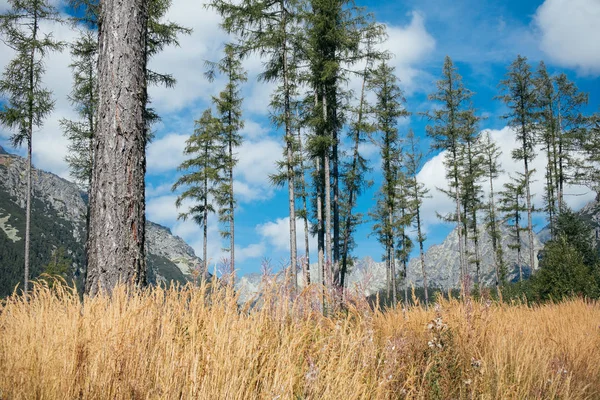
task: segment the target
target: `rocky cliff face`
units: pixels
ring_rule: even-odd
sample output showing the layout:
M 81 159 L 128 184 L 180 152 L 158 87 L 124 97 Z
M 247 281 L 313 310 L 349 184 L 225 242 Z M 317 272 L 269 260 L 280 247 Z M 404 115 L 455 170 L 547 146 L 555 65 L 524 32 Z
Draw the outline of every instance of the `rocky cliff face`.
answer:
M 84 261 L 85 224 L 86 206 L 83 196 L 77 185 L 48 172 L 34 169 L 33 174 L 32 229 L 32 277 L 39 275 L 43 266 L 47 264 L 53 250 L 60 246 L 65 247 L 69 256 L 73 260 L 76 274 L 80 274 Z M 23 250 L 25 194 L 26 190 L 26 159 L 10 154 L 0 147 L 0 267 L 4 276 L 0 279 L 0 286 L 10 287 L 20 281 L 21 262 Z M 173 280 L 184 282 L 189 270 L 201 262 L 192 249 L 180 238 L 172 235 L 169 229 L 148 221 L 147 226 L 146 239 L 150 280 L 154 282 L 162 282 Z
M 457 230 L 453 230 L 441 244 L 431 246 L 425 254 L 425 263 L 429 287 L 441 289 L 458 289 L 460 285 L 460 277 Z M 356 261 L 349 273 L 348 280 L 348 288 L 358 291 L 368 297 L 382 291 L 386 288 L 386 270 L 384 262 L 376 262 L 370 256 Z M 528 261 L 528 245 L 526 236 L 521 237 L 521 260 L 517 259 L 517 252 L 508 246 L 514 244 L 511 232 L 507 226 L 501 226 L 501 238 L 504 254 L 504 258 L 508 271 L 508 281 L 516 281 L 519 277 L 519 266 L 520 264 L 526 277 L 532 273 Z M 483 285 L 493 285 L 495 274 L 493 267 L 493 256 L 491 240 L 484 228 L 480 227 L 481 279 Z M 241 301 L 249 300 L 259 289 L 263 277 L 257 273 L 240 278 L 236 286 L 241 293 Z M 409 286 L 422 287 L 423 283 L 420 260 L 417 256 L 409 261 L 408 269 L 408 278 L 406 282 Z M 315 282 L 321 281 L 316 264 L 311 266 L 311 279 Z M 534 242 L 536 254 L 544 245 L 535 237 Z M 472 278 L 475 273 L 475 265 L 473 264 L 468 268 Z M 474 250 L 471 242 L 467 250 L 472 253 Z M 275 278 L 282 281 L 284 275 L 280 274 Z M 400 273 L 402 267 L 399 262 L 396 269 Z M 302 286 L 303 282 L 300 276 L 298 283 Z M 405 283 L 400 279 L 398 284 L 401 286 Z M 537 269 L 537 259 L 533 269 Z

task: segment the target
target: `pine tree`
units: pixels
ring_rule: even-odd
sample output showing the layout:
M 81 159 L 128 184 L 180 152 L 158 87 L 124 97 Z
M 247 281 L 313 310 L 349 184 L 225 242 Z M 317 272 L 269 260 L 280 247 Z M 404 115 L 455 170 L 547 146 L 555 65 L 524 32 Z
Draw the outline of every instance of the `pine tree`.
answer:
M 449 190 L 443 192 L 455 201 L 455 215 L 443 216 L 444 219 L 455 222 L 459 240 L 459 256 L 461 287 L 461 292 L 464 297 L 468 294 L 467 282 L 466 253 L 463 242 L 464 232 L 461 207 L 462 197 L 460 182 L 460 147 L 464 140 L 465 124 L 473 110 L 465 110 L 472 95 L 470 91 L 463 86 L 462 79 L 449 56 L 445 58 L 442 79 L 437 82 L 437 91 L 428 96 L 429 100 L 438 102 L 441 107 L 432 111 L 424 113 L 432 124 L 427 126 L 427 133 L 433 140 L 432 147 L 436 150 L 446 151 L 444 163 L 446 167 L 446 175 L 449 185 Z
M 112 0 L 104 0 L 100 9 L 98 79 L 99 91 L 98 122 L 94 140 L 95 152 L 90 195 L 90 226 L 89 230 L 86 293 L 92 295 L 105 291 L 110 292 L 118 282 L 142 286 L 146 284 L 145 237 L 145 159 L 146 49 L 147 2 L 142 0 L 123 2 Z
M 555 179 L 557 186 L 557 196 L 559 211 L 560 213 L 565 206 L 564 201 L 564 185 L 570 182 L 577 182 L 577 170 L 581 170 L 581 163 L 579 158 L 574 156 L 577 146 L 578 138 L 585 134 L 587 124 L 589 120 L 582 113 L 582 108 L 587 105 L 589 99 L 588 94 L 579 91 L 575 84 L 569 80 L 565 74 L 560 74 L 554 80 L 556 87 L 557 128 L 558 132 L 557 167 L 555 168 L 557 175 Z
M 34 129 L 42 126 L 45 119 L 53 110 L 54 104 L 51 91 L 43 87 L 42 80 L 45 70 L 43 59 L 49 52 L 62 50 L 64 44 L 55 40 L 52 35 L 41 32 L 40 25 L 47 21 L 59 21 L 58 11 L 49 0 L 7 0 L 12 8 L 0 17 L 0 32 L 3 42 L 16 53 L 15 58 L 8 63 L 0 81 L 0 94 L 6 99 L 0 110 L 0 123 L 15 132 L 10 138 L 14 147 L 27 143 L 27 171 L 25 241 L 24 283 L 23 290 L 26 297 L 28 293 L 29 283 L 30 239 L 32 182 L 32 145 Z
M 527 207 L 527 229 L 529 248 L 529 263 L 532 270 L 536 268 L 535 259 L 533 226 L 532 215 L 535 209 L 532 203 L 531 184 L 530 180 L 533 170 L 529 167 L 536 155 L 534 151 L 536 142 L 538 101 L 533 75 L 525 57 L 520 56 L 509 66 L 506 79 L 501 81 L 500 86 L 503 94 L 497 97 L 507 105 L 510 111 L 502 117 L 508 120 L 508 125 L 515 130 L 517 139 L 520 144 L 519 148 L 513 150 L 512 156 L 514 160 L 523 162 L 523 171 L 525 195 Z
M 269 1 L 265 0 L 246 1 L 236 4 L 222 0 L 214 0 L 211 4 L 223 17 L 222 27 L 229 33 L 236 33 L 240 38 L 239 45 L 244 54 L 257 53 L 266 58 L 265 68 L 260 77 L 262 81 L 278 83 L 278 87 L 270 104 L 275 125 L 284 129 L 284 162 L 280 163 L 280 173 L 272 177 L 273 182 L 280 186 L 287 182 L 290 229 L 290 268 L 294 285 L 297 281 L 297 262 L 295 185 L 297 158 L 295 154 L 296 142 L 293 117 L 293 99 L 297 94 L 297 69 L 295 53 L 297 44 L 297 36 L 300 31 L 298 2 L 294 0 Z
M 421 208 L 424 198 L 428 197 L 428 190 L 423 183 L 417 180 L 418 173 L 423 164 L 424 155 L 419 149 L 418 141 L 412 130 L 409 130 L 407 137 L 407 149 L 405 152 L 405 158 L 404 165 L 406 170 L 408 194 L 410 198 L 410 208 L 414 217 L 413 221 L 417 230 L 417 234 L 416 239 L 419 244 L 419 250 L 421 270 L 423 278 L 423 283 L 425 298 L 425 304 L 427 308 L 429 304 L 428 284 L 425 260 L 424 243 L 427 237 L 423 232 L 422 225 Z
M 384 35 L 383 26 L 374 24 L 364 31 L 362 50 L 365 60 L 365 67 L 361 74 L 362 82 L 357 106 L 351 108 L 349 113 L 354 114 L 349 126 L 348 136 L 352 144 L 351 159 L 343 168 L 347 171 L 343 174 L 344 194 L 341 202 L 344 216 L 341 237 L 341 266 L 338 280 L 340 287 L 344 288 L 346 275 L 348 270 L 348 259 L 353 241 L 353 234 L 356 226 L 361 223 L 362 215 L 356 214 L 354 210 L 356 206 L 358 196 L 360 196 L 364 188 L 370 186 L 371 182 L 365 181 L 365 175 L 369 168 L 366 160 L 360 152 L 360 146 L 375 129 L 374 125 L 370 119 L 372 112 L 371 107 L 367 100 L 367 86 L 372 73 L 373 64 L 375 60 L 384 58 L 386 56 L 376 51 L 375 46 L 383 40 Z
M 480 182 L 485 172 L 483 168 L 483 158 L 481 154 L 480 136 L 477 130 L 477 125 L 479 118 L 474 115 L 474 111 L 468 107 L 465 115 L 464 134 L 463 138 L 464 142 L 459 148 L 459 158 L 461 159 L 460 172 L 461 177 L 460 181 L 464 214 L 463 219 L 463 224 L 465 232 L 465 248 L 468 248 L 467 243 L 468 239 L 472 239 L 474 250 L 474 258 L 469 262 L 475 264 L 475 285 L 478 291 L 480 283 L 481 258 L 479 244 L 478 213 L 483 208 L 482 201 L 482 194 L 483 190 Z
M 212 110 L 206 109 L 200 119 L 195 122 L 196 127 L 194 133 L 186 142 L 184 153 L 188 158 L 177 169 L 185 172 L 171 188 L 174 192 L 183 186 L 184 190 L 178 197 L 176 203 L 177 208 L 180 208 L 185 200 L 189 200 L 193 202 L 187 211 L 179 214 L 179 218 L 185 220 L 191 217 L 198 225 L 203 227 L 203 268 L 201 272 L 202 277 L 208 276 L 208 256 L 207 252 L 208 224 L 209 213 L 216 213 L 213 203 L 214 198 L 217 194 L 217 189 L 220 182 L 221 162 L 223 155 L 219 136 L 222 132 L 221 121 L 212 115 Z
M 304 52 L 309 68 L 306 83 L 311 89 L 311 125 L 314 129 L 314 134 L 310 138 L 309 149 L 319 171 L 313 176 L 322 181 L 315 182 L 322 210 L 322 223 L 317 223 L 324 239 L 319 241 L 319 254 L 323 253 L 323 265 L 327 264 L 326 279 L 329 286 L 333 285 L 334 276 L 338 274 L 340 251 L 340 245 L 339 146 L 339 134 L 344 122 L 343 114 L 341 110 L 345 95 L 342 85 L 347 77 L 344 66 L 349 68 L 361 59 L 358 55 L 361 31 L 368 23 L 369 18 L 364 16 L 361 9 L 356 8 L 350 0 L 308 0 L 302 17 L 306 24 L 304 45 Z
M 521 256 L 522 246 L 521 232 L 529 230 L 526 228 L 521 227 L 522 213 L 528 210 L 525 200 L 526 194 L 526 185 L 528 181 L 527 177 L 519 173 L 517 178 L 511 176 L 511 181 L 504 185 L 504 190 L 500 192 L 500 206 L 499 210 L 504 213 L 507 224 L 512 231 L 511 235 L 513 243 L 509 244 L 509 248 L 517 251 L 517 262 L 519 270 L 519 281 L 523 280 L 523 265 Z M 499 278 L 502 280 L 502 276 Z
M 497 211 L 496 198 L 494 183 L 503 171 L 499 162 L 499 158 L 502 153 L 498 145 L 492 141 L 490 133 L 488 131 L 483 137 L 482 156 L 483 154 L 483 166 L 486 177 L 489 181 L 490 192 L 485 213 L 486 228 L 491 240 L 492 246 L 492 252 L 495 275 L 495 283 L 498 293 L 500 290 L 500 286 L 505 280 L 506 274 L 501 237 L 500 224 L 502 224 Z
M 539 141 L 543 146 L 546 153 L 547 161 L 545 178 L 546 178 L 544 198 L 545 204 L 545 210 L 548 216 L 551 237 L 555 238 L 555 221 L 560 208 L 558 204 L 559 176 L 558 159 L 559 137 L 557 115 L 556 110 L 557 98 L 553 80 L 548 73 L 544 63 L 540 61 L 535 78 L 535 82 L 539 111 L 538 117 L 540 128 Z
M 396 256 L 402 267 L 402 276 L 404 283 L 404 304 L 408 307 L 408 262 L 414 245 L 409 236 L 407 231 L 412 224 L 414 217 L 414 213 L 408 179 L 399 165 L 398 170 L 396 190 L 396 206 L 398 210 L 394 228 L 396 231 L 395 237 L 397 237 Z M 402 154 L 398 163 L 402 163 Z
M 397 78 L 394 74 L 394 68 L 383 62 L 373 72 L 369 85 L 375 93 L 377 99 L 374 112 L 382 160 L 383 183 L 380 193 L 381 197 L 379 206 L 380 210 L 372 215 L 379 220 L 380 230 L 380 240 L 385 247 L 386 260 L 390 278 L 392 301 L 396 303 L 395 269 L 396 265 L 395 242 L 395 232 L 397 228 L 397 187 L 399 175 L 399 161 L 401 150 L 401 144 L 397 126 L 400 118 L 408 117 L 409 113 L 403 107 L 404 99 L 397 82 Z
M 71 44 L 71 53 L 73 60 L 71 67 L 73 74 L 73 89 L 69 97 L 70 102 L 77 111 L 79 120 L 61 119 L 60 124 L 65 135 L 69 139 L 68 152 L 66 160 L 69 165 L 71 175 L 78 184 L 88 192 L 91 185 L 92 168 L 94 153 L 93 140 L 97 125 L 98 94 L 97 89 L 97 60 L 98 52 L 97 33 L 86 29 L 75 42 Z
M 233 45 L 229 44 L 225 46 L 225 56 L 219 63 L 207 63 L 209 67 L 207 77 L 212 81 L 217 71 L 226 77 L 227 81 L 225 89 L 217 96 L 212 98 L 217 110 L 217 115 L 220 120 L 222 129 L 220 137 L 223 148 L 223 168 L 224 178 L 221 183 L 216 196 L 219 207 L 219 221 L 226 225 L 221 231 L 222 238 L 229 238 L 229 248 L 224 249 L 230 253 L 229 266 L 233 285 L 235 270 L 235 201 L 234 192 L 234 169 L 237 164 L 235 150 L 242 145 L 242 137 L 240 131 L 244 125 L 242 118 L 242 100 L 240 92 L 240 85 L 248 79 L 243 69 L 239 55 Z

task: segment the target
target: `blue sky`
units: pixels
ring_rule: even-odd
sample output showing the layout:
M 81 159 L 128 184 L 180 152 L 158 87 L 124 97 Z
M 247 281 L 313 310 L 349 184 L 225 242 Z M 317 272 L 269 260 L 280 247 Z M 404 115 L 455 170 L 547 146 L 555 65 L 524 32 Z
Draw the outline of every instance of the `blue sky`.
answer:
M 425 99 L 440 75 L 444 57 L 450 55 L 457 65 L 467 87 L 475 92 L 474 105 L 486 119 L 479 128 L 488 129 L 504 150 L 503 164 L 508 173 L 519 169 L 510 159 L 510 152 L 515 145 L 513 135 L 500 117 L 505 111 L 504 105 L 493 98 L 509 63 L 519 54 L 527 56 L 533 65 L 544 59 L 552 73 L 566 72 L 582 91 L 590 93 L 589 112 L 597 111 L 600 100 L 600 2 L 596 0 L 543 0 L 532 1 L 502 0 L 383 0 L 385 1 L 357 1 L 388 27 L 389 41 L 383 46 L 394 54 L 392 61 L 407 99 L 406 108 L 414 114 L 399 124 L 400 132 L 404 133 L 411 127 L 423 140 L 423 148 L 427 151 L 427 140 L 424 136 L 425 121 L 416 114 L 433 106 Z M 190 222 L 178 221 L 171 186 L 178 176 L 176 169 L 183 159 L 185 141 L 193 129 L 193 122 L 209 104 L 211 95 L 218 93 L 224 85 L 221 79 L 209 84 L 204 77 L 204 60 L 218 60 L 228 37 L 218 29 L 219 19 L 213 12 L 204 9 L 197 0 L 174 0 L 168 19 L 194 29 L 194 34 L 181 38 L 181 47 L 167 49 L 151 61 L 151 67 L 158 71 L 171 73 L 179 80 L 175 89 L 153 88 L 151 94 L 155 107 L 164 120 L 156 128 L 156 139 L 148 148 L 147 213 L 149 219 L 169 227 L 188 242 L 201 257 L 201 229 Z M 237 267 L 240 274 L 258 271 L 263 257 L 270 258 L 275 269 L 285 263 L 289 247 L 286 191 L 272 188 L 267 175 L 275 171 L 275 163 L 282 155 L 282 133 L 269 126 L 267 105 L 273 86 L 257 83 L 256 76 L 261 71 L 261 61 L 254 56 L 244 62 L 250 77 L 244 88 L 245 143 L 239 151 L 239 164 L 235 174 L 238 208 L 236 217 Z M 48 57 L 45 83 L 54 91 L 56 110 L 34 137 L 34 164 L 68 179 L 68 168 L 64 160 L 67 143 L 60 130 L 58 121 L 62 118 L 74 118 L 74 113 L 66 98 L 70 90 L 69 52 Z M 451 228 L 436 219 L 435 212 L 450 211 L 451 203 L 435 189 L 444 185 L 442 155 L 428 154 L 428 161 L 418 177 L 431 189 L 432 198 L 423 205 L 429 245 L 441 242 Z M 356 255 L 380 259 L 382 251 L 374 236 L 369 238 L 372 223 L 368 222 L 358 229 Z M 365 213 L 372 207 L 374 194 L 380 183 L 378 150 L 372 145 L 364 145 L 373 169 L 374 188 L 361 197 L 358 208 Z M 209 259 L 214 262 L 223 257 L 217 223 L 210 223 Z M 571 188 L 568 201 L 575 209 L 594 197 L 585 187 Z M 67 27 L 46 25 L 44 30 L 53 31 L 59 39 L 70 41 L 77 35 Z M 4 67 L 13 54 L 0 43 L 0 67 Z M 10 133 L 0 127 L 0 144 L 10 149 L 7 140 Z M 541 204 L 541 176 L 535 184 L 536 203 Z M 541 172 L 545 161 L 539 156 L 535 164 Z M 7 8 L 7 0 L 0 0 L 0 11 Z M 350 87 L 358 87 L 358 81 L 350 81 Z M 23 149 L 12 149 L 23 155 Z M 544 220 L 537 218 L 539 228 Z M 508 180 L 504 175 L 499 184 Z

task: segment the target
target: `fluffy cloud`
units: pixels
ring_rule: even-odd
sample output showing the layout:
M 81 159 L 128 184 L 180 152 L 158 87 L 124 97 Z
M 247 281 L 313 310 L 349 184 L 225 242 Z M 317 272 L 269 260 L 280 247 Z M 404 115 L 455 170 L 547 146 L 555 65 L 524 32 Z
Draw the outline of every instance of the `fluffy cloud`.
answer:
M 585 74 L 600 74 L 600 41 L 596 38 L 600 37 L 600 0 L 547 0 L 537 9 L 534 19 L 535 25 L 539 28 L 540 36 L 540 47 L 552 60 L 563 66 L 576 68 Z
M 424 17 L 420 12 L 413 11 L 411 14 L 411 22 L 406 26 L 401 26 L 387 25 L 388 40 L 384 43 L 383 47 L 392 53 L 393 57 L 391 62 L 396 68 L 396 73 L 402 82 L 405 89 L 409 92 L 414 91 L 418 79 L 423 72 L 413 66 L 422 61 L 435 50 L 436 43 L 434 38 L 427 31 L 424 22 Z
M 424 222 L 429 226 L 441 223 L 436 216 L 436 212 L 442 215 L 447 215 L 455 210 L 453 200 L 437 189 L 448 189 L 444 165 L 445 151 L 427 161 L 416 178 L 429 189 L 431 197 L 423 200 L 422 213 Z M 503 184 L 510 182 L 510 176 L 517 176 L 517 172 L 522 172 L 522 164 L 513 160 L 511 156 L 512 150 L 517 147 L 515 133 L 511 128 L 507 127 L 500 130 L 489 130 L 492 140 L 498 144 L 502 151 L 499 161 L 504 171 L 494 183 L 494 188 L 496 195 L 503 189 Z M 547 161 L 542 151 L 538 150 L 538 155 L 530 164 L 530 168 L 535 169 L 532 179 L 531 191 L 533 195 L 533 204 L 542 207 L 545 180 L 544 174 Z M 594 199 L 594 194 L 584 187 L 580 186 L 566 186 L 565 191 L 565 201 L 570 207 L 577 209 Z M 489 196 L 489 186 L 486 181 L 483 185 L 485 197 Z
M 155 175 L 163 173 L 163 172 L 175 169 L 182 163 L 185 158 L 183 152 L 185 148 L 186 141 L 190 135 L 170 133 L 154 141 L 148 146 L 147 153 L 147 170 L 149 175 Z
M 289 234 L 290 230 L 290 217 L 284 217 L 258 225 L 256 228 L 257 233 L 261 236 L 263 242 L 267 243 L 271 249 L 278 251 L 290 251 L 290 238 Z M 305 240 L 303 220 L 297 219 L 296 221 L 297 243 L 298 254 L 302 254 L 303 252 Z M 311 249 L 315 249 L 317 246 L 316 238 L 309 234 L 309 245 Z

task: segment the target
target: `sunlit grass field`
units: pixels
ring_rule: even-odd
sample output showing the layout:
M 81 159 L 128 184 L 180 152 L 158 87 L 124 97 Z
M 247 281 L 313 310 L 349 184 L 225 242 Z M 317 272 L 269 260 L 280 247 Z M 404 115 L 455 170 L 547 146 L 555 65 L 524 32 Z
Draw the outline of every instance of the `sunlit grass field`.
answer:
M 110 296 L 87 298 L 82 306 L 79 295 L 67 287 L 37 284 L 28 303 L 16 295 L 0 302 L 0 399 L 359 399 L 600 399 L 600 303 L 578 299 L 540 306 L 440 299 L 429 311 L 422 308 L 374 310 L 363 300 L 351 299 L 342 307 L 328 307 L 323 315 L 320 288 L 311 286 L 294 299 L 279 288 L 268 290 L 254 306 L 238 306 L 234 292 L 226 288 L 192 287 L 166 289 L 158 288 L 129 292 L 121 286 Z

